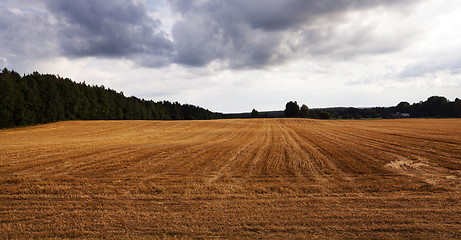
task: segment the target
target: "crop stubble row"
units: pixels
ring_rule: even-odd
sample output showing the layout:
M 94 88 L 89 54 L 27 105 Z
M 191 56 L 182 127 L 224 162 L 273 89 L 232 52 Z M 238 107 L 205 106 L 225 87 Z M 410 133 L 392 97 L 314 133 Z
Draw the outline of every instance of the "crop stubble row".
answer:
M 461 238 L 461 205 L 459 196 L 461 179 L 461 120 L 446 119 L 351 121 L 321 121 L 297 119 L 251 119 L 247 120 L 184 121 L 171 122 L 153 121 L 73 121 L 0 131 L 0 238 L 41 237 L 83 237 L 140 236 L 148 238 L 153 236 L 174 237 L 255 237 L 262 236 L 276 238 L 308 236 L 355 237 L 428 237 Z

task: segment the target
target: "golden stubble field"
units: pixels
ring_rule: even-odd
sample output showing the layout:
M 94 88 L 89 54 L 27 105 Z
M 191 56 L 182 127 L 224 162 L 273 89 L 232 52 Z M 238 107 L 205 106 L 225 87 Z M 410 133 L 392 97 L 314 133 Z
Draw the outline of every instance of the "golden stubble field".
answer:
M 322 121 L 295 119 L 250 119 L 246 120 L 181 121 L 73 121 L 0 131 L 0 239 L 47 238 L 89 238 L 144 239 L 220 238 L 227 239 L 256 238 L 271 239 L 330 238 L 362 238 L 461 239 L 461 119 L 433 119 Z

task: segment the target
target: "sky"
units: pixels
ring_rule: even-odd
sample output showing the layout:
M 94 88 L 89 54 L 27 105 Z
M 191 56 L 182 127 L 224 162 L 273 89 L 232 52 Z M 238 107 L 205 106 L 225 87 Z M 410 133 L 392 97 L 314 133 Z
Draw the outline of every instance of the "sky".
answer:
M 0 9 L 0 69 L 7 68 L 23 74 L 35 72 L 49 73 L 92 85 L 103 85 L 129 96 L 158 101 L 168 100 L 200 106 L 216 112 L 238 112 L 283 110 L 287 101 L 296 101 L 311 108 L 334 107 L 340 106 L 353 107 L 395 106 L 402 101 L 412 103 L 424 100 L 431 96 L 444 96 L 452 101 L 461 96 L 461 1 L 457 0 L 220 0 L 27 0 L 1 0 Z

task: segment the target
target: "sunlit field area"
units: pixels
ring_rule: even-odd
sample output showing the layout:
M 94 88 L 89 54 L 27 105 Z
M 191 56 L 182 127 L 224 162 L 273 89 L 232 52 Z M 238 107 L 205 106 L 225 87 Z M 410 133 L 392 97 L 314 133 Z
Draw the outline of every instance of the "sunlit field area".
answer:
M 47 238 L 98 238 L 149 239 L 218 238 L 228 239 L 263 238 L 267 239 L 306 238 L 417 238 L 461 239 L 461 119 L 345 120 L 272 119 L 248 119 L 244 120 L 178 121 L 71 121 L 0 131 L 0 239 Z

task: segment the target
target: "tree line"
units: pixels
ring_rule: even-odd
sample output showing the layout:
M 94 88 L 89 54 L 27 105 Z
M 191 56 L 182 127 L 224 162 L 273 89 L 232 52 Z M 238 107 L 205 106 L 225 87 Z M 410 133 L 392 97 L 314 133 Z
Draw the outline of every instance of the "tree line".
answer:
M 278 117 L 328 119 L 394 118 L 404 112 L 406 117 L 417 118 L 431 117 L 438 118 L 461 118 L 461 100 L 457 97 L 453 102 L 442 96 L 433 96 L 424 101 L 416 103 L 400 102 L 397 106 L 389 107 L 359 108 L 344 107 L 316 109 L 310 109 L 304 104 L 300 107 L 296 101 L 291 101 L 286 104 L 284 111 L 257 112 L 254 108 L 251 113 L 229 114 L 215 113 L 197 106 L 175 102 L 163 101 L 156 102 L 149 100 L 139 99 L 133 96 L 125 97 L 123 93 L 108 89 L 103 86 L 91 86 L 84 83 L 77 83 L 67 78 L 63 78 L 50 74 L 41 74 L 37 72 L 22 76 L 5 68 L 0 74 L 0 128 L 8 128 L 18 126 L 24 126 L 68 120 L 192 120 L 234 118 L 259 118 L 263 117 L 274 118 Z
M 314 109 L 309 109 L 304 103 L 300 108 L 296 101 L 291 101 L 287 103 L 284 112 L 284 117 L 296 117 L 320 119 L 352 119 L 375 118 L 381 118 L 385 119 L 396 118 L 403 116 L 413 118 L 461 118 L 461 101 L 458 97 L 454 101 L 450 101 L 446 98 L 442 96 L 432 96 L 425 101 L 421 101 L 417 103 L 400 102 L 397 106 L 389 107 L 359 108 L 345 107 Z
M 8 128 L 18 126 L 24 126 L 68 120 L 195 120 L 220 118 L 221 114 L 212 112 L 197 106 L 175 102 L 163 101 L 155 102 L 133 97 L 125 97 L 123 93 L 108 89 L 103 86 L 91 86 L 84 83 L 77 83 L 67 78 L 63 78 L 50 74 L 41 74 L 37 72 L 22 76 L 5 68 L 0 74 L 0 128 Z

